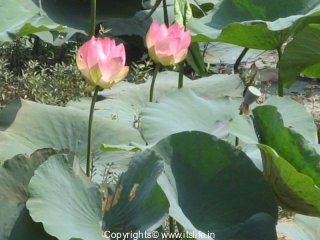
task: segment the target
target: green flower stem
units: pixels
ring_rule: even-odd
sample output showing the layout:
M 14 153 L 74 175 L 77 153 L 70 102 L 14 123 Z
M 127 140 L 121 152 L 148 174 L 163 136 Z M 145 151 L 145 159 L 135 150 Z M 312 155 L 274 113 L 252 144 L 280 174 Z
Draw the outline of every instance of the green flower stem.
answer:
M 174 220 L 170 215 L 169 217 L 169 230 L 170 228 L 169 232 L 172 233 L 176 232 L 175 231 L 175 224 Z
M 278 83 L 278 96 L 281 96 L 281 98 L 284 94 L 283 84 L 282 80 L 280 76 L 280 72 L 279 70 Z M 278 55 L 278 64 L 282 56 L 282 53 L 281 48 L 279 48 L 277 49 Z
M 92 149 L 92 127 L 93 119 L 94 107 L 96 102 L 99 89 L 99 88 L 97 85 L 95 88 L 94 94 L 93 94 L 90 108 L 90 112 L 89 116 L 88 127 L 87 152 L 87 156 L 86 171 L 86 175 L 89 177 L 93 176 L 92 175 L 93 166 Z
M 163 10 L 164 18 L 164 22 L 167 27 L 169 26 L 169 20 L 168 16 L 167 5 L 166 0 L 161 1 L 163 2 Z
M 95 36 L 96 19 L 96 0 L 91 0 L 91 5 L 90 20 L 90 34 L 91 36 Z
M 244 48 L 243 50 L 237 59 L 234 65 L 234 73 L 238 73 L 239 71 L 239 66 L 242 60 L 246 54 L 249 49 L 250 48 Z
M 184 74 L 183 76 L 184 72 L 184 61 L 183 61 L 179 63 L 179 73 L 178 86 L 179 90 L 181 88 L 183 88 L 183 78 Z
M 154 71 L 152 80 L 150 88 L 149 98 L 149 102 L 152 102 L 153 100 L 153 96 L 155 81 L 160 68 L 160 64 L 158 62 L 155 67 L 155 70 Z
M 235 144 L 235 146 L 238 147 L 239 145 L 239 139 L 236 135 Z M 240 108 L 239 115 L 242 115 L 243 113 L 241 109 Z
M 180 223 L 176 221 L 176 223 L 179 233 L 181 233 L 185 232 L 184 228 Z

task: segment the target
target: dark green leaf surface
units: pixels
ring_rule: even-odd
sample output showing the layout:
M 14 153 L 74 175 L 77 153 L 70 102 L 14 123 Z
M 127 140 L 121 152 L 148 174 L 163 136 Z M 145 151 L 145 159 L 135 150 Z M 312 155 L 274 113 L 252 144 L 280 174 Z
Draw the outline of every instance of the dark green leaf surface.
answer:
M 153 149 L 165 160 L 165 172 L 158 181 L 170 202 L 170 208 L 169 213 L 182 225 L 189 231 L 200 230 L 205 233 L 214 231 L 217 239 L 239 240 L 246 239 L 276 239 L 275 232 L 275 225 L 277 217 L 277 208 L 273 199 L 272 194 L 261 173 L 247 156 L 227 143 L 213 136 L 206 133 L 193 131 L 175 134 L 161 141 Z
M 50 240 L 54 239 L 47 234 L 43 229 L 42 225 L 34 222 L 31 219 L 28 212 L 25 207 L 25 203 L 28 197 L 28 185 L 30 180 L 33 175 L 36 168 L 45 161 L 46 161 L 48 157 L 57 153 L 57 151 L 50 149 L 44 149 L 34 152 L 30 157 L 23 155 L 17 155 L 10 159 L 3 162 L 0 166 L 0 240 L 21 240 L 25 239 L 44 240 Z
M 290 210 L 302 214 L 314 216 L 320 216 L 320 190 L 315 184 L 313 180 L 308 176 L 304 174 L 299 173 L 289 162 L 281 157 L 270 147 L 266 145 L 260 144 L 259 147 L 261 151 L 262 155 L 264 170 L 264 174 L 267 180 L 272 187 L 274 193 L 281 205 Z
M 153 151 L 147 150 L 134 156 L 130 163 L 128 170 L 120 178 L 116 188 L 115 192 L 119 191 L 120 196 L 115 205 L 110 210 L 105 212 L 103 219 L 104 220 L 103 229 L 117 232 L 144 231 L 146 230 L 151 226 L 157 225 L 161 227 L 163 218 L 168 212 L 169 204 L 164 194 L 157 184 L 156 180 L 163 170 L 163 164 L 160 158 Z
M 257 107 L 252 111 L 254 116 L 254 124 L 260 143 L 268 145 L 276 151 L 280 156 L 286 160 L 299 172 L 312 178 L 316 185 L 320 186 L 320 170 L 319 166 L 320 160 L 320 156 L 313 147 L 311 143 L 306 140 L 303 136 L 297 133 L 288 127 L 284 127 L 282 117 L 275 107 L 271 106 L 260 106 L 262 107 Z
M 316 0 L 271 0 L 267 1 L 261 0 L 223 0 L 216 11 L 212 20 L 214 22 L 213 24 L 217 25 L 224 26 L 232 22 L 238 22 L 252 20 L 274 21 L 280 18 L 288 17 L 293 15 L 304 14 L 308 12 L 318 5 L 320 3 Z
M 45 41 L 55 44 L 61 44 L 70 38 L 73 34 L 78 33 L 86 34 L 89 30 L 90 24 L 90 0 L 58 0 L 54 1 L 48 0 L 37 1 L 31 0 L 11 0 L 9 1 L 1 1 L 0 6 L 0 41 L 8 41 L 23 36 L 31 34 L 35 34 Z M 137 11 L 142 9 L 141 0 L 97 0 L 97 23 L 100 23 L 112 17 L 120 18 L 133 16 Z M 62 31 L 60 34 L 55 31 Z
M 278 64 L 279 68 L 279 75 L 283 82 L 285 87 L 288 87 L 296 80 L 297 76 L 305 70 L 304 74 L 308 74 L 315 77 L 320 76 L 320 52 L 319 48 L 320 36 L 320 24 L 310 24 L 296 34 L 294 36 L 293 40 L 289 42 L 284 51 L 280 60 Z
M 187 62 L 198 75 L 201 76 L 205 75 L 206 71 L 206 68 L 202 54 L 200 50 L 199 43 L 194 42 L 190 45 L 186 59 Z

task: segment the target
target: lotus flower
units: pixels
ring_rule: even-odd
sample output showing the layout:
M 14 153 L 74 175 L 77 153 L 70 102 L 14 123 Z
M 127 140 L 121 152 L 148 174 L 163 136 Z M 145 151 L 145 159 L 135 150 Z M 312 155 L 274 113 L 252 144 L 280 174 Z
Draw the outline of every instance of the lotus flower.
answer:
M 166 66 L 175 64 L 183 61 L 186 57 L 191 40 L 191 35 L 189 31 L 185 30 L 185 28 L 176 23 L 168 27 L 164 24 L 159 25 L 156 21 L 153 21 L 150 27 L 146 37 L 146 43 L 150 57 L 156 62 Z
M 125 78 L 128 73 L 129 67 L 125 66 L 125 62 L 126 58 L 125 51 L 123 44 L 116 45 L 115 40 L 108 38 L 96 38 L 93 36 L 90 40 L 84 43 L 79 49 L 77 53 L 76 58 L 77 65 L 79 69 L 84 77 L 90 84 L 95 86 L 99 86 L 103 88 L 110 88 L 114 84 L 120 81 Z

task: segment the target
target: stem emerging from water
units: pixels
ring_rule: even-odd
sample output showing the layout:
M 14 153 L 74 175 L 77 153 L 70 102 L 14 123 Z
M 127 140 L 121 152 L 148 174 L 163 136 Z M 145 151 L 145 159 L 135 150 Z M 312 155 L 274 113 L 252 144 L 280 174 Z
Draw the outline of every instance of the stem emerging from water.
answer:
M 183 88 L 183 82 L 184 66 L 184 61 L 183 61 L 179 63 L 179 73 L 178 86 L 179 90 L 181 88 Z
M 150 88 L 149 98 L 149 102 L 152 102 L 153 100 L 153 96 L 155 81 L 160 68 L 160 64 L 158 62 L 155 67 L 155 70 L 154 71 L 152 80 Z
M 280 72 L 279 70 L 278 79 L 278 96 L 281 96 L 282 97 L 284 93 L 283 87 L 283 83 L 281 78 L 280 76 Z M 282 56 L 281 48 L 279 48 L 277 49 L 278 55 L 278 64 Z
M 91 102 L 89 118 L 88 125 L 88 133 L 87 152 L 87 156 L 86 171 L 86 175 L 89 177 L 93 176 L 92 175 L 93 166 L 92 149 L 92 128 L 93 118 L 94 108 L 96 101 L 99 89 L 99 88 L 97 85 L 94 92 L 94 95 L 92 96 L 92 100 Z
M 237 59 L 234 65 L 234 73 L 238 73 L 239 69 L 239 66 L 242 60 L 246 54 L 249 49 L 250 48 L 244 48 L 243 50 Z

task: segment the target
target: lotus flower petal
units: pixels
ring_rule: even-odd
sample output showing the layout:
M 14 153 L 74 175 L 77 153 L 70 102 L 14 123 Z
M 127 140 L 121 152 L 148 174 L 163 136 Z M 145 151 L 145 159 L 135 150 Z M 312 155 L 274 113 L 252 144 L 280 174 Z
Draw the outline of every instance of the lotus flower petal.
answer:
M 185 28 L 177 23 L 175 23 L 168 27 L 164 24 L 159 24 L 155 21 L 153 21 L 147 33 L 146 40 L 146 44 L 148 49 L 149 55 L 154 61 L 163 65 L 170 65 L 178 63 L 184 60 L 191 42 L 191 35 L 189 31 L 185 30 Z
M 77 53 L 76 58 L 77 65 L 79 69 L 84 77 L 90 84 L 95 86 L 99 86 L 103 88 L 109 88 L 115 83 L 120 81 L 125 78 L 128 73 L 128 67 L 124 65 L 126 60 L 125 49 L 123 44 L 116 45 L 115 39 L 107 38 L 98 38 L 92 37 L 89 41 L 85 42 L 79 49 Z

